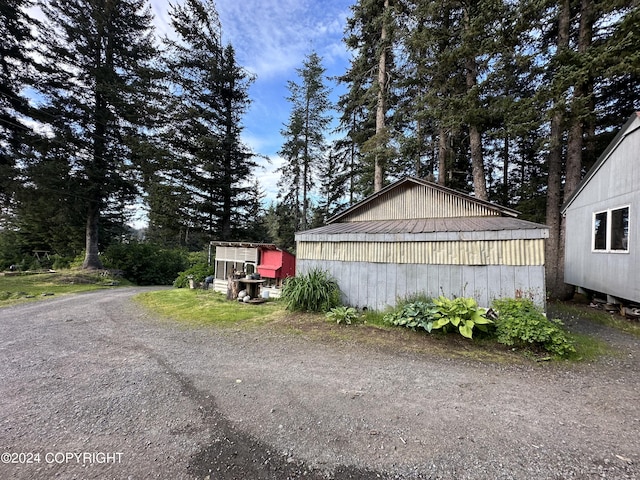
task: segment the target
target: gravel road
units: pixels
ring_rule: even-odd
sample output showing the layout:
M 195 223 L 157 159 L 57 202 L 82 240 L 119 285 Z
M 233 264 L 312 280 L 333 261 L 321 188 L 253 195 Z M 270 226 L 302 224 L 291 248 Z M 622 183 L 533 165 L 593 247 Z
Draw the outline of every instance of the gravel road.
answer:
M 405 479 L 640 479 L 640 345 L 637 338 L 602 330 L 620 352 L 591 364 L 556 363 L 509 365 L 449 358 L 427 353 L 400 353 L 342 339 L 318 342 L 309 337 L 266 328 L 236 330 L 186 326 L 154 317 L 130 301 L 142 288 L 124 288 L 69 296 L 0 309 L 0 479 L 347 479 L 392 478 Z

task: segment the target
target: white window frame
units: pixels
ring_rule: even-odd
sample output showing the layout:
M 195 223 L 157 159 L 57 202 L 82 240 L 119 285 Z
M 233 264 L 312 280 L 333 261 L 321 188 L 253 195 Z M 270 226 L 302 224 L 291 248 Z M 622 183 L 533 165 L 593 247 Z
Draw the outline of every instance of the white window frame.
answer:
M 591 237 L 591 248 L 593 253 L 615 253 L 628 254 L 631 241 L 630 239 L 631 233 L 631 209 L 630 205 L 622 205 L 612 208 L 593 212 L 592 216 Z M 612 239 L 612 229 L 613 219 L 612 214 L 614 211 L 626 209 L 628 210 L 628 220 L 627 243 L 626 249 L 611 249 Z M 606 228 L 605 249 L 595 249 L 595 243 L 596 239 L 595 234 L 596 216 L 603 213 L 606 213 Z

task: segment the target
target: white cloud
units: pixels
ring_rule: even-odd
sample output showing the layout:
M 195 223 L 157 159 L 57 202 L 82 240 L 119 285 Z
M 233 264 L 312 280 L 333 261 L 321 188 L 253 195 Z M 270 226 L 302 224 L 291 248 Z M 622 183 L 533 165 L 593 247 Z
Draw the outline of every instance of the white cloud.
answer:
M 279 176 L 276 171 L 283 161 L 277 154 L 283 141 L 280 132 L 289 115 L 290 107 L 285 99 L 288 94 L 286 87 L 288 80 L 298 81 L 295 70 L 301 67 L 305 56 L 315 50 L 322 58 L 328 75 L 341 75 L 345 71 L 350 55 L 342 41 L 349 8 L 356 0 L 215 0 L 221 23 L 224 42 L 234 46 L 238 63 L 256 76 L 256 81 L 249 91 L 253 104 L 244 119 L 243 141 L 257 154 L 268 155 L 272 160 L 272 164 L 259 160 L 264 169 L 256 173 L 267 196 L 267 202 L 275 201 Z M 171 30 L 166 0 L 151 0 L 159 35 L 170 34 Z
M 280 175 L 276 170 L 284 164 L 284 158 L 277 156 L 270 158 L 270 163 L 263 159 L 258 161 L 259 165 L 263 167 L 265 171 L 259 171 L 256 175 L 259 181 L 261 188 L 265 194 L 265 201 L 266 205 L 276 202 L 277 198 L 278 189 L 277 185 L 280 179 Z
M 224 41 L 233 44 L 241 63 L 260 78 L 266 79 L 284 74 L 293 79 L 295 68 L 299 68 L 305 55 L 314 49 L 323 57 L 326 45 L 333 43 L 342 36 L 346 13 L 351 2 L 347 0 L 334 0 L 322 2 L 293 0 L 220 0 L 216 2 L 222 25 Z

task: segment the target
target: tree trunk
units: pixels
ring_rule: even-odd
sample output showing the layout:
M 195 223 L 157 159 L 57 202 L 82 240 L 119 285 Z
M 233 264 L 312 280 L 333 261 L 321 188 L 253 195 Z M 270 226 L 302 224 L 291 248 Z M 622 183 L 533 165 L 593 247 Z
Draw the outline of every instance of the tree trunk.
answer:
M 592 83 L 588 79 L 578 82 L 574 87 L 574 95 L 572 101 L 572 123 L 569 131 L 564 194 L 564 202 L 568 199 L 578 186 L 582 175 L 582 159 L 584 147 L 585 119 L 588 115 L 590 89 L 588 84 Z M 580 21 L 577 50 L 580 56 L 584 56 L 588 50 L 592 40 L 593 24 L 593 9 L 592 0 L 581 0 Z
M 386 110 L 385 93 L 386 87 L 387 45 L 387 27 L 384 18 L 383 18 L 381 34 L 380 40 L 381 46 L 378 68 L 378 87 L 376 117 L 376 129 L 375 133 L 378 138 L 378 143 L 376 146 L 374 169 L 374 193 L 382 189 L 384 180 L 384 155 L 382 151 L 382 143 L 385 136 L 384 133 L 386 128 L 385 119 Z M 389 9 L 389 0 L 385 0 L 383 16 L 386 16 Z
M 509 158 L 510 154 L 509 135 L 505 128 L 504 144 L 503 153 L 503 174 L 502 197 L 502 205 L 508 205 L 510 200 L 509 189 L 510 184 L 509 179 L 509 171 L 510 163 Z
M 448 141 L 446 129 L 440 126 L 438 136 L 438 184 L 445 186 L 446 184 L 447 159 L 448 155 Z
M 469 126 L 470 139 L 470 143 L 472 162 L 472 166 L 474 189 L 474 193 L 475 197 L 481 200 L 487 200 L 488 198 L 486 187 L 486 179 L 484 169 L 484 165 L 481 138 L 481 134 L 476 126 Z
M 550 298 L 566 298 L 569 290 L 564 282 L 564 247 L 563 243 L 564 237 L 562 233 L 563 224 L 560 213 L 561 202 L 563 138 L 564 128 L 564 107 L 560 98 L 556 98 L 551 123 L 549 154 L 547 162 L 548 168 L 547 200 L 546 209 L 546 222 L 549 228 L 549 237 L 546 243 L 546 255 L 545 263 L 547 291 Z M 557 45 L 559 54 L 569 47 L 570 11 L 570 0 L 562 0 L 558 16 L 558 34 Z
M 88 210 L 86 226 L 86 249 L 85 258 L 82 267 L 84 269 L 102 269 L 103 266 L 99 257 L 99 239 L 98 230 L 100 213 L 96 202 L 91 202 Z
M 469 124 L 470 148 L 474 189 L 474 194 L 476 198 L 487 201 L 488 197 L 486 187 L 486 178 L 485 176 L 481 134 L 479 126 L 475 122 Z M 474 91 L 477 84 L 478 67 L 475 56 L 468 56 L 465 62 L 467 95 L 471 96 L 471 104 L 468 108 L 474 110 L 478 110 L 478 100 L 477 95 Z M 468 9 L 465 9 L 464 16 L 465 29 L 470 29 L 470 21 Z

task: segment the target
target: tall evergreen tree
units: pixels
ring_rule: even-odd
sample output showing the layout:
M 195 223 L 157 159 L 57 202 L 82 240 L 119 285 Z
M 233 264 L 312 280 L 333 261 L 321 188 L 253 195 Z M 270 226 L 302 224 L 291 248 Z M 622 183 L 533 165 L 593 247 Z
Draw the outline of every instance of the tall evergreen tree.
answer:
M 137 192 L 132 161 L 134 145 L 143 133 L 147 117 L 148 93 L 153 70 L 151 65 L 156 53 L 153 43 L 150 10 L 145 0 L 53 0 L 42 5 L 47 21 L 39 36 L 45 57 L 46 75 L 41 85 L 41 94 L 46 100 L 42 116 L 59 145 L 64 146 L 70 169 L 74 176 L 74 193 L 85 208 L 86 252 L 83 268 L 100 268 L 99 249 L 99 236 L 102 214 L 113 207 L 122 208 L 123 200 L 132 201 Z
M 416 158 L 408 168 L 418 171 L 421 165 L 420 156 L 427 154 L 431 155 L 426 172 L 432 175 L 437 169 L 439 183 L 444 184 L 455 175 L 470 170 L 475 197 L 487 199 L 486 133 L 492 122 L 489 101 L 493 93 L 490 89 L 492 77 L 497 73 L 494 68 L 513 45 L 506 43 L 505 31 L 513 28 L 513 15 L 507 2 L 500 0 L 485 0 L 473 2 L 455 0 L 448 2 L 431 2 L 405 1 L 405 16 L 402 48 L 406 51 L 402 86 L 404 95 L 395 115 L 402 129 L 409 128 L 410 141 L 405 138 L 402 143 Z M 455 155 L 462 153 L 470 159 L 469 166 L 453 167 Z
M 328 113 L 331 107 L 328 88 L 325 84 L 325 69 L 317 53 L 313 52 L 305 58 L 302 68 L 296 70 L 300 79 L 300 83 L 289 81 L 288 87 L 290 94 L 288 98 L 292 108 L 289 121 L 282 133 L 286 140 L 279 154 L 286 160 L 281 170 L 281 188 L 286 188 L 285 195 L 294 196 L 293 208 L 300 211 L 300 219 L 298 227 L 304 230 L 308 227 L 312 188 L 322 161 L 326 160 L 327 149 L 326 134 L 331 119 Z
M 597 0 L 559 0 L 550 4 L 550 15 L 554 16 L 556 28 L 549 33 L 555 42 L 546 42 L 554 47 L 542 51 L 541 58 L 547 58 L 545 88 L 540 88 L 539 95 L 551 105 L 548 112 L 549 124 L 547 163 L 548 169 L 546 219 L 550 232 L 546 250 L 547 264 L 547 286 L 551 297 L 564 298 L 572 294 L 572 288 L 564 284 L 564 222 L 560 214 L 561 206 L 575 190 L 587 166 L 593 163 L 597 154 L 595 146 L 599 132 L 618 128 L 625 117 L 638 107 L 637 98 L 628 102 L 624 116 L 617 119 L 614 125 L 599 124 L 597 112 L 606 111 L 612 100 L 608 86 L 620 83 L 638 85 L 638 64 L 632 61 L 638 58 L 637 50 L 640 45 L 636 35 L 628 35 L 628 20 L 638 17 L 638 6 L 624 2 L 608 2 Z M 620 58 L 625 58 L 621 69 Z
M 173 96 L 172 115 L 167 134 L 171 154 L 180 160 L 174 164 L 174 172 L 169 174 L 189 196 L 190 202 L 183 221 L 202 235 L 228 240 L 237 239 L 243 231 L 237 213 L 252 204 L 250 175 L 255 163 L 252 159 L 254 155 L 241 141 L 242 125 L 241 120 L 249 105 L 248 88 L 253 78 L 237 64 L 234 49 L 230 46 L 223 47 L 221 41 L 221 27 L 214 2 L 207 0 L 188 0 L 172 7 L 172 24 L 177 36 L 176 40 L 167 40 L 170 55 L 167 64 Z
M 18 158 L 23 154 L 24 144 L 31 131 L 25 124 L 22 118 L 29 113 L 29 103 L 23 92 L 24 88 L 33 82 L 33 70 L 28 68 L 34 62 L 27 54 L 29 42 L 33 41 L 31 30 L 35 22 L 24 13 L 33 4 L 28 0 L 0 0 L 0 60 L 0 215 L 7 208 L 12 199 L 15 188 L 14 181 L 17 175 L 16 163 Z
M 317 207 L 311 227 L 322 226 L 326 220 L 335 214 L 345 206 L 349 191 L 349 177 L 351 157 L 351 152 L 341 149 L 342 143 L 338 141 L 333 143 L 332 147 L 325 161 L 319 167 L 319 190 L 318 188 L 319 199 Z
M 381 189 L 386 180 L 388 166 L 395 156 L 395 152 L 391 144 L 391 134 L 389 130 L 388 118 L 389 112 L 396 106 L 393 96 L 394 82 L 397 78 L 395 70 L 394 49 L 397 45 L 395 35 L 396 12 L 395 2 L 390 0 L 359 0 L 352 8 L 352 16 L 348 19 L 345 40 L 345 44 L 357 54 L 348 70 L 339 80 L 348 85 L 348 92 L 341 97 L 340 104 L 342 111 L 341 126 L 344 131 L 351 131 L 349 137 L 351 141 L 356 142 L 362 160 L 366 165 L 365 170 L 370 173 L 360 180 L 371 183 L 372 190 L 377 191 Z M 353 118 L 358 120 L 359 131 L 353 131 Z M 369 193 L 368 188 L 364 187 L 365 192 Z

